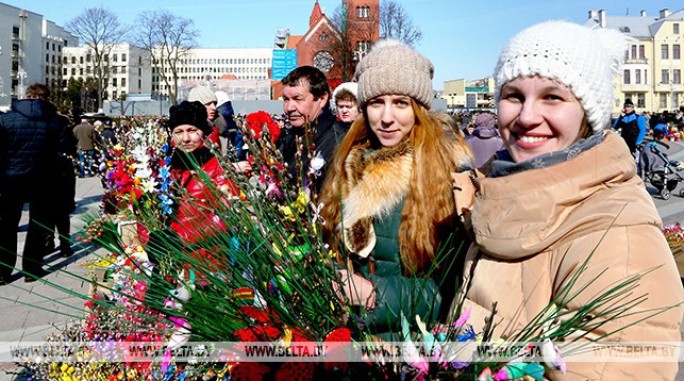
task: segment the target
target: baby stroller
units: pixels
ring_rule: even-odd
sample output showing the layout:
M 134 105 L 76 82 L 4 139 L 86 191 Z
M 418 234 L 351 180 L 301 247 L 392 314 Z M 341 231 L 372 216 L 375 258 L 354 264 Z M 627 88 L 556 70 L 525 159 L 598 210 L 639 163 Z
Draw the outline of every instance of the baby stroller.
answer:
M 639 155 L 638 167 L 640 176 L 658 190 L 662 199 L 668 200 L 680 181 L 684 181 L 684 177 L 679 173 L 681 170 L 681 163 L 676 161 L 670 161 L 667 155 L 661 148 L 660 145 L 670 148 L 666 144 L 658 141 L 651 141 L 642 145 Z M 679 197 L 684 197 L 684 188 L 679 193 Z

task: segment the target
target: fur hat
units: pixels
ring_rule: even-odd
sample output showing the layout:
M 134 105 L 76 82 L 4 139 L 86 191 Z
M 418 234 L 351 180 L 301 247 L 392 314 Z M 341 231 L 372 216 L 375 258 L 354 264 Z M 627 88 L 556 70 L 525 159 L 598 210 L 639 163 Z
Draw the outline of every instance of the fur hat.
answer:
M 433 93 L 432 80 L 434 73 L 434 66 L 430 61 L 405 44 L 393 39 L 384 39 L 376 43 L 371 50 L 361 61 L 356 69 L 355 77 L 358 84 L 358 97 L 359 105 L 362 106 L 370 99 L 381 95 L 396 94 L 409 96 L 430 109 Z
M 494 74 L 496 84 L 495 101 L 499 101 L 502 87 L 508 82 L 519 77 L 535 75 L 551 79 L 568 87 L 579 100 L 584 110 L 589 123 L 596 134 L 609 125 L 614 98 L 613 78 L 617 74 L 628 44 L 628 38 L 616 30 L 599 28 L 590 29 L 581 25 L 563 21 L 547 21 L 528 28 L 519 33 L 510 40 L 501 52 Z
M 198 101 L 204 105 L 213 102 L 217 102 L 217 98 L 213 91 L 209 87 L 203 86 L 195 86 L 190 92 L 188 96 L 188 101 L 191 102 Z
M 171 133 L 175 127 L 186 124 L 192 125 L 199 128 L 203 133 L 206 138 L 212 131 L 207 120 L 207 112 L 205 107 L 201 102 L 197 101 L 190 102 L 188 101 L 184 101 L 179 104 L 171 107 L 169 111 L 170 115 L 167 125 Z

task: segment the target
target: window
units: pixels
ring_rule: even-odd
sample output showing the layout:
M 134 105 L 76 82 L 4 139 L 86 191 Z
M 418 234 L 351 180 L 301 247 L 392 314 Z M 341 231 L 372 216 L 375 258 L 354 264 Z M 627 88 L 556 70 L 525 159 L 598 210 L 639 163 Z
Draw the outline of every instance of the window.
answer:
M 19 37 L 20 29 L 18 26 L 13 26 L 13 37 L 17 38 Z
M 113 66 L 112 69 L 112 73 L 116 74 L 117 72 L 117 66 Z
M 76 68 L 72 68 L 71 71 L 71 75 L 74 76 L 76 75 Z
M 679 27 L 679 23 L 674 23 L 673 26 L 673 34 L 679 34 L 680 32 Z
M 138 90 L 142 89 L 141 88 L 141 85 L 142 83 L 140 79 L 138 79 Z
M 66 68 L 63 69 L 63 74 L 64 76 L 68 75 L 68 69 Z
M 661 72 L 661 83 L 664 84 L 668 84 L 669 82 L 669 70 L 667 69 L 663 69 Z
M 672 49 L 672 53 L 673 59 L 680 59 L 680 45 L 678 44 L 674 44 Z
M 68 63 L 68 59 L 67 57 L 63 57 L 63 64 L 67 64 Z
M 121 86 L 124 87 L 126 86 L 126 78 L 121 78 Z
M 661 58 L 664 59 L 669 59 L 669 53 L 668 55 L 669 50 L 668 49 L 668 45 L 666 44 L 662 44 L 661 47 Z
M 60 45 L 58 45 L 57 50 L 58 52 L 62 52 L 61 51 L 62 46 Z
M 647 69 L 644 69 L 644 76 L 643 74 L 644 80 L 644 84 L 648 84 L 648 78 Z
M 48 66 L 46 66 L 45 69 L 45 74 L 49 74 L 50 70 L 49 71 L 50 67 Z
M 50 44 L 49 42 L 46 42 L 46 50 L 49 50 Z
M 109 54 L 105 54 L 104 57 L 104 62 L 109 62 Z
M 125 53 L 122 53 L 121 56 L 121 62 L 126 62 L 126 60 L 127 58 Z
M 356 16 L 359 18 L 366 18 L 370 17 L 370 7 L 368 6 L 361 6 L 356 8 Z
M 113 60 L 113 62 L 118 62 L 118 56 L 117 54 L 113 54 L 112 58 Z
M 674 84 L 681 84 L 681 70 L 679 69 L 673 69 L 673 74 L 672 72 L 673 79 L 672 79 Z
M 117 78 L 112 78 L 112 86 L 115 86 L 116 88 L 117 84 Z
M 643 45 L 639 45 L 639 59 L 643 60 L 644 58 L 645 60 L 645 46 Z
M 79 74 L 82 75 L 83 75 L 83 68 L 80 68 L 79 70 Z
M 52 43 L 52 51 L 55 51 L 56 47 L 54 43 Z
M 625 69 L 623 73 L 623 83 L 626 84 L 630 84 L 630 71 L 626 69 Z
M 76 64 L 76 57 L 74 56 L 72 57 L 71 58 L 71 62 L 72 64 Z
M 639 69 L 635 69 L 635 84 L 641 84 L 641 70 Z
M 49 63 L 50 62 L 49 55 L 50 54 L 46 54 L 45 58 L 45 62 Z
M 631 45 L 631 57 L 632 59 L 636 59 L 637 57 L 637 45 Z
M 53 64 L 56 63 L 56 56 L 53 55 L 52 58 L 52 62 Z
M 659 97 L 659 107 L 662 109 L 667 109 L 667 94 L 665 93 L 661 93 Z
M 91 56 L 89 52 L 86 56 L 86 62 L 91 62 Z M 81 63 L 83 63 L 83 61 L 81 58 Z
M 126 66 L 121 66 L 120 69 L 120 73 L 126 73 Z
M 639 93 L 637 96 L 637 107 L 642 108 L 646 107 L 646 94 L 642 93 Z M 633 97 L 632 99 L 634 99 Z

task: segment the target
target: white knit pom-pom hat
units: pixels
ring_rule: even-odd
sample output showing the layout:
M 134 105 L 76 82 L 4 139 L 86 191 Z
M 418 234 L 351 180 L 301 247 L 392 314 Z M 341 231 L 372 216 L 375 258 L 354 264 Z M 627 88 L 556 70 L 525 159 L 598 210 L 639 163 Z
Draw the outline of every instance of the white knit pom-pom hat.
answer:
M 589 123 L 596 134 L 609 125 L 615 93 L 613 79 L 617 75 L 630 39 L 616 30 L 608 29 L 592 29 L 573 23 L 562 21 L 547 21 L 525 29 L 512 38 L 501 52 L 494 74 L 496 85 L 495 99 L 498 104 L 500 93 L 504 84 L 519 77 L 534 76 L 546 77 L 567 86 L 580 101 L 585 112 Z

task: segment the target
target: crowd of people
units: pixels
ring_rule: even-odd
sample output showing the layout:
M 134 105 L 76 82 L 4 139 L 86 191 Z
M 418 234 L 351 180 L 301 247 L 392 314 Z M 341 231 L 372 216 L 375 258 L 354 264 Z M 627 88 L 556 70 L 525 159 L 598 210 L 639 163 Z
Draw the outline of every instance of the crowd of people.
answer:
M 339 282 L 337 290 L 339 300 L 369 312 L 365 322 L 379 338 L 401 341 L 392 335 L 402 331 L 401 316 L 419 316 L 426 321 L 448 321 L 455 309 L 470 308 L 474 325 L 497 324 L 496 334 L 502 338 L 527 324 L 553 302 L 562 312 L 583 309 L 599 291 L 635 275 L 641 278 L 633 292 L 647 297 L 628 314 L 586 333 L 587 341 L 613 331 L 612 342 L 679 342 L 684 295 L 672 254 L 660 230 L 661 222 L 652 200 L 637 174 L 633 152 L 648 130 L 644 118 L 633 113 L 634 104 L 626 99 L 624 112 L 612 126 L 621 129 L 622 139 L 611 129 L 614 71 L 621 57 L 613 46 L 627 46 L 623 36 L 611 30 L 593 30 L 566 22 L 545 22 L 524 30 L 510 40 L 500 54 L 495 70 L 497 114 L 482 113 L 473 117 L 463 133 L 450 116 L 431 112 L 433 64 L 416 50 L 396 41 L 380 41 L 358 64 L 354 82 L 342 84 L 332 91 L 324 74 L 314 67 L 301 66 L 283 78 L 283 116 L 274 117 L 283 126 L 275 143 L 294 183 L 307 183 L 320 197 L 323 238 L 337 257 Z M 16 232 L 23 203 L 30 203 L 30 221 L 22 268 L 28 282 L 46 275 L 42 265 L 51 231 L 57 226 L 59 236 L 69 236 L 64 220 L 73 210 L 74 169 L 70 158 L 76 158 L 78 176 L 90 176 L 98 165 L 98 146 L 116 146 L 115 128 L 126 128 L 126 123 L 93 125 L 85 118 L 71 129 L 67 119 L 57 114 L 43 85 L 34 85 L 0 120 L 0 282 L 9 282 L 16 260 Z M 170 159 L 174 185 L 184 188 L 163 239 L 150 237 L 148 251 L 153 262 L 164 256 L 164 244 L 175 240 L 181 245 L 225 232 L 220 219 L 208 212 L 217 203 L 229 204 L 240 193 L 216 160 L 215 151 L 229 159 L 236 172 L 252 171 L 244 144 L 244 117 L 235 115 L 226 95 L 206 87 L 195 87 L 186 101 L 172 107 L 166 125 L 175 148 Z M 553 368 L 546 371 L 549 379 L 674 379 L 678 363 L 570 363 L 565 376 Z M 200 169 L 224 195 L 210 201 L 196 174 Z M 587 291 L 565 302 L 559 293 L 571 283 L 581 284 Z M 63 255 L 69 255 L 68 241 L 60 240 Z

